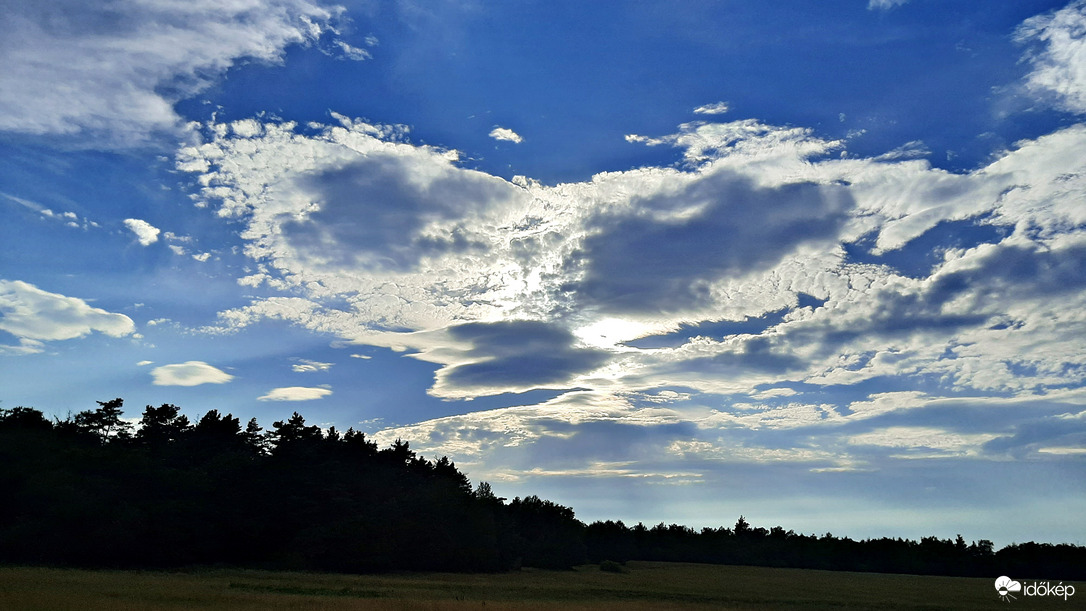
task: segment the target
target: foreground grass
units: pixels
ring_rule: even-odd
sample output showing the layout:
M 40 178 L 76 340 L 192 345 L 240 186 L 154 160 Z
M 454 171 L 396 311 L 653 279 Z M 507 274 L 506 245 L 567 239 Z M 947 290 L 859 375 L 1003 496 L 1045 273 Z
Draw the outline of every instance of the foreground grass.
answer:
M 192 609 L 264 610 L 269 609 L 564 609 L 896 609 L 993 609 L 1001 605 L 990 579 L 874 574 L 675 563 L 630 562 L 624 573 L 601 572 L 595 564 L 568 571 L 525 570 L 503 574 L 444 574 L 347 575 L 237 570 L 205 570 L 182 573 L 74 570 L 41 568 L 0 568 L 0 609 L 65 611 Z M 1062 599 L 1032 600 L 1020 597 L 1013 602 L 1015 610 L 1067 606 Z

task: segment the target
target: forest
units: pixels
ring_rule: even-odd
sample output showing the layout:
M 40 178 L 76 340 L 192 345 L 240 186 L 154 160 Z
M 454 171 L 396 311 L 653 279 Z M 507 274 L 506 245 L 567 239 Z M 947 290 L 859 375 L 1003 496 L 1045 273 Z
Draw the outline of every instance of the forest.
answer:
M 193 423 L 176 405 L 146 406 L 135 426 L 123 418 L 123 399 L 97 402 L 99 407 L 52 420 L 33 407 L 0 408 L 0 488 L 6 501 L 0 504 L 0 564 L 163 569 L 210 565 L 358 573 L 397 571 L 498 572 L 527 567 L 562 569 L 590 562 L 618 566 L 629 559 L 958 576 L 1010 575 L 1051 579 L 1086 579 L 1086 546 L 1025 542 L 995 550 L 991 541 L 925 537 L 918 541 L 898 538 L 858 539 L 751 526 L 741 515 L 733 526 L 696 530 L 682 525 L 628 526 L 620 521 L 580 522 L 571 508 L 534 496 L 510 500 L 496 496 L 486 481 L 473 486 L 447 457 L 427 461 L 401 440 L 381 449 L 362 432 L 309 425 L 298 412 L 264 430 L 254 418 L 243 425 L 238 418 L 212 409 Z

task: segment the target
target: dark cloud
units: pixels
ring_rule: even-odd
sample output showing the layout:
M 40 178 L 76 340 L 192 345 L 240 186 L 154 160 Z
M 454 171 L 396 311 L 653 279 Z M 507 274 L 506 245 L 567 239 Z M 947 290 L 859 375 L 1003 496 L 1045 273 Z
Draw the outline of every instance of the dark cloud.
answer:
M 443 373 L 444 382 L 459 386 L 473 387 L 504 386 L 523 387 L 563 383 L 576 374 L 588 372 L 602 365 L 610 357 L 607 351 L 575 347 L 576 337 L 567 329 L 541 321 L 506 321 L 491 323 L 470 323 L 452 327 L 449 332 L 457 339 L 471 342 L 473 347 L 467 354 L 478 361 L 453 367 Z
M 963 291 L 972 288 L 976 290 L 978 299 L 990 300 L 1008 295 L 1025 296 L 1052 296 L 1078 292 L 1086 288 L 1086 246 L 1078 246 L 1056 250 L 1050 250 L 1021 246 L 1002 246 L 984 258 L 982 264 L 978 267 L 940 276 L 931 291 L 932 300 L 941 303 L 951 300 Z
M 771 268 L 802 243 L 834 238 L 843 224 L 854 201 L 842 186 L 798 182 L 775 188 L 759 188 L 743 177 L 720 171 L 696 181 L 676 194 L 661 195 L 635 200 L 630 212 L 600 215 L 590 221 L 590 232 L 573 263 L 584 267 L 584 278 L 566 287 L 581 301 L 609 311 L 628 312 L 671 312 L 707 304 L 710 281 Z M 698 213 L 675 220 L 657 218 L 700 206 Z
M 283 231 L 291 246 L 304 256 L 338 266 L 353 265 L 367 262 L 383 269 L 405 270 L 426 256 L 486 249 L 486 245 L 473 234 L 472 230 L 456 220 L 511 196 L 511 192 L 504 182 L 476 172 L 453 170 L 426 184 L 418 180 L 409 161 L 395 156 L 368 156 L 339 169 L 323 172 L 306 180 L 302 187 L 310 193 L 320 208 L 303 220 L 291 220 L 282 224 Z M 428 223 L 441 222 L 444 230 L 435 235 L 422 233 Z
M 985 444 L 983 448 L 986 453 L 998 455 L 1011 455 L 1019 459 L 1047 447 L 1078 448 L 1086 448 L 1086 419 L 1050 417 L 1042 419 L 1034 419 L 1015 424 L 1012 435 L 995 438 Z
M 863 337 L 904 338 L 920 333 L 940 334 L 949 339 L 962 330 L 990 324 L 994 317 L 1005 315 L 1005 307 L 1019 300 L 1073 294 L 1086 289 L 1086 247 L 1075 247 L 1058 250 L 1045 250 L 1029 246 L 1011 246 L 1001 245 L 981 257 L 977 266 L 941 274 L 924 290 L 913 293 L 885 293 L 878 295 L 879 304 L 863 319 L 852 320 L 848 326 L 838 326 L 828 320 L 825 326 L 809 326 L 789 334 L 790 341 L 801 343 L 819 342 L 824 353 L 831 353 L 843 345 Z M 944 305 L 966 296 L 971 306 L 955 308 L 959 313 L 945 313 Z M 1021 320 L 1000 323 L 1003 327 L 1022 325 Z

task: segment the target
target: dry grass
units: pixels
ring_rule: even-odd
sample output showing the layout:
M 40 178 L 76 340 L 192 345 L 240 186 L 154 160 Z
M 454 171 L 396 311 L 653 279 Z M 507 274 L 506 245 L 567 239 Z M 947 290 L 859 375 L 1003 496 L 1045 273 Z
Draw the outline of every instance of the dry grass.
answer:
M 218 609 L 242 610 L 293 609 L 338 610 L 361 609 L 393 610 L 496 609 L 573 610 L 654 609 L 990 609 L 1000 604 L 991 579 L 929 577 L 672 563 L 630 562 L 625 573 L 602 572 L 595 564 L 569 571 L 526 570 L 503 574 L 443 574 L 345 575 L 233 570 L 205 570 L 181 573 L 71 570 L 39 568 L 0 568 L 0 609 L 58 611 Z M 1015 609 L 1072 608 L 1076 601 L 1026 599 L 1020 596 L 1013 604 Z

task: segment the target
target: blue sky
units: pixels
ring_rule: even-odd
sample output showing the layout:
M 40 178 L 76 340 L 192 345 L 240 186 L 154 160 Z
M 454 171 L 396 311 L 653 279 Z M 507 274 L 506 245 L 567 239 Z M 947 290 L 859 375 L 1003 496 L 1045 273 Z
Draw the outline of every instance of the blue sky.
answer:
M 929 536 L 1086 543 L 1086 386 L 1086 2 L 883 0 L 808 2 L 325 2 L 314 0 L 35 2 L 15 0 L 0 18 L 0 346 L 0 406 L 29 405 L 60 417 L 120 395 L 134 418 L 146 404 L 176 403 L 193 416 L 214 408 L 269 425 L 296 410 L 315 423 L 362 429 L 383 444 L 402 436 L 427 457 L 449 456 L 475 481 L 489 481 L 502 496 L 537 494 L 574 507 L 580 518 L 719 526 L 743 514 L 754 524 L 855 536 Z

